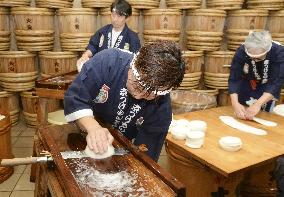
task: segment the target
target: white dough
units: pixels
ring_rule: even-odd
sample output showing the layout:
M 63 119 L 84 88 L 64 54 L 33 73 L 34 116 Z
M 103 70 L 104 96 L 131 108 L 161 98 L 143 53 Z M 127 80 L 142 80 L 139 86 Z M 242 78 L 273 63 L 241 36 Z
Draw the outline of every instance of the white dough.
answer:
M 233 118 L 234 117 L 228 116 L 220 116 L 219 118 L 222 122 L 231 127 L 239 130 L 245 132 L 257 135 L 265 135 L 268 133 L 265 130 L 259 129 L 242 123 Z
M 89 157 L 96 159 L 102 159 L 113 156 L 115 152 L 114 149 L 114 148 L 111 144 L 110 146 L 109 144 L 108 149 L 105 153 L 101 154 L 98 154 L 91 150 L 90 150 L 88 146 L 86 146 L 85 150 L 85 154 Z

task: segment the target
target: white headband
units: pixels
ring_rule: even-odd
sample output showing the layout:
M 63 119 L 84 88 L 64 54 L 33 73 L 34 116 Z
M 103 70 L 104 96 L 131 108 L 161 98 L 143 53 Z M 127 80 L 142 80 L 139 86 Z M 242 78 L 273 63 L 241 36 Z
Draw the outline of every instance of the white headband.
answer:
M 272 44 L 269 49 L 263 53 L 262 54 L 254 55 L 249 53 L 246 47 L 245 46 L 245 51 L 247 55 L 253 58 L 257 58 L 262 57 L 266 54 L 271 50 Z
M 132 60 L 130 64 L 130 69 L 131 67 L 134 76 L 138 82 L 141 86 L 145 87 L 146 90 L 148 90 L 152 87 L 150 87 L 145 83 L 142 81 L 141 82 L 141 77 L 136 68 L 135 69 L 135 64 L 137 57 L 139 53 L 139 52 L 136 54 L 134 54 L 134 58 Z M 157 91 L 157 90 L 151 92 L 155 95 L 162 96 L 170 93 L 172 89 L 171 87 L 170 89 L 161 91 Z

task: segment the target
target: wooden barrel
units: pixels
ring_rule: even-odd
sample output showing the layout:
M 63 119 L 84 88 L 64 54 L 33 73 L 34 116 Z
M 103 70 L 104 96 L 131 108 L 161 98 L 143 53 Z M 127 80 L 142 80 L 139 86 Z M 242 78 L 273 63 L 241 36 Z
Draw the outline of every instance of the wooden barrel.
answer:
M 201 67 L 204 62 L 204 60 L 203 51 L 183 51 L 182 54 L 182 56 L 185 62 L 185 72 L 186 74 L 196 72 L 201 72 Z
M 60 74 L 72 71 L 77 69 L 76 66 L 76 64 L 78 56 L 76 53 L 72 52 L 56 52 L 44 51 L 39 53 L 40 65 L 41 74 L 48 75 L 53 75 Z
M 37 71 L 35 65 L 35 54 L 25 51 L 0 51 L 0 85 L 2 86 L 3 90 L 13 92 L 23 91 L 31 89 L 35 86 L 35 81 L 37 77 Z
M 20 114 L 19 99 L 19 95 L 15 93 L 4 91 L 0 91 L 0 97 L 7 97 L 8 99 L 9 106 L 9 110 L 10 120 L 12 124 L 12 126 L 16 125 L 18 123 Z
M 230 68 L 233 57 L 235 53 L 236 52 L 228 51 L 213 51 L 215 52 L 206 53 L 205 56 L 205 72 L 214 73 L 230 73 Z
M 0 51 L 0 73 L 24 73 L 33 72 L 36 70 L 35 63 L 35 58 L 36 54 L 25 51 Z
M 168 8 L 183 9 L 197 9 L 201 8 L 202 1 L 200 0 L 181 0 L 183 1 L 179 0 L 166 0 L 166 4 Z
M 216 97 L 212 96 L 213 95 L 204 94 L 197 92 L 180 90 L 176 90 L 171 92 L 171 102 L 173 113 L 174 114 L 179 114 L 193 111 L 202 110 L 210 108 L 216 107 L 217 103 L 216 102 Z
M 24 7 L 26 6 L 30 6 L 31 2 L 31 0 L 12 0 L 14 1 L 10 0 L 5 0 L 3 1 L 4 0 L 0 1 L 0 6 L 15 7 L 20 6 Z
M 277 104 L 284 104 L 284 88 L 282 88 L 280 93 L 280 97 L 278 101 L 277 100 Z
M 219 90 L 219 95 L 218 93 L 217 100 L 218 106 L 229 106 L 233 105 L 231 104 L 230 93 L 229 95 L 228 90 Z
M 82 7 L 87 8 L 103 8 L 110 7 L 110 6 L 113 1 L 111 0 L 81 0 L 82 6 Z
M 32 91 L 27 91 L 21 92 L 21 100 L 23 108 L 23 112 L 24 118 L 28 127 L 35 127 L 37 124 L 37 116 L 38 100 L 38 96 L 36 96 L 36 94 L 34 90 L 30 90 Z M 57 110 L 61 107 L 60 105 L 60 101 L 56 99 L 49 99 L 48 102 L 48 112 L 52 112 Z
M 9 12 L 8 8 L 2 7 L 0 7 L 0 31 L 5 31 L 9 30 Z
M 152 42 L 156 40 L 167 40 L 178 41 L 179 39 L 181 24 L 181 11 L 177 9 L 149 9 L 151 10 L 147 10 L 143 11 L 144 23 L 144 33 L 143 31 L 145 43 L 146 42 Z
M 187 18 L 186 21 L 186 30 L 189 31 L 197 31 L 216 32 L 222 32 L 224 27 L 226 12 L 222 10 L 212 9 L 198 9 L 194 10 L 188 10 L 186 13 Z
M 71 1 L 69 0 L 35 0 L 36 6 L 36 7 L 45 8 L 71 8 L 73 5 L 72 0 Z
M 94 33 L 62 33 L 61 35 L 60 33 L 60 38 L 61 46 L 64 51 L 84 51 L 87 49 L 85 49 L 89 42 L 90 38 Z
M 14 157 L 12 153 L 11 134 L 11 126 L 9 113 L 8 104 L 7 106 L 8 101 L 8 97 L 0 97 L 0 114 L 4 116 L 0 118 L 0 150 L 1 148 L 0 155 L 0 160 L 3 159 L 9 159 Z M 6 180 L 12 175 L 14 170 L 13 167 L 4 167 L 0 166 L 0 183 L 4 182 Z
M 214 9 L 229 10 L 237 10 L 242 9 L 242 8 L 244 1 L 245 0 L 207 0 L 206 3 L 207 7 L 210 8 Z
M 284 2 L 281 0 L 247 0 L 246 3 L 247 4 L 247 8 L 252 9 L 258 9 L 275 10 L 279 10 L 283 8 L 284 6 Z
M 132 14 L 127 20 L 127 26 L 132 30 L 137 33 L 139 32 L 139 22 L 140 10 L 139 10 L 132 8 Z M 111 15 L 110 8 L 104 8 L 99 10 L 99 14 L 101 17 L 100 16 L 101 22 L 101 26 L 104 26 L 108 24 L 111 24 Z
M 14 19 L 15 25 L 15 30 L 53 30 L 54 28 L 54 14 L 53 10 L 47 8 L 43 8 L 23 7 L 15 7 L 11 9 L 11 13 Z
M 202 164 L 193 158 L 192 158 L 190 154 L 177 148 L 174 144 L 171 144 L 166 141 L 165 145 L 168 157 L 168 162 L 171 174 L 172 174 L 186 186 L 186 197 L 202 197 L 217 196 L 236 197 L 237 195 L 239 185 L 243 179 L 244 174 L 237 174 L 232 176 L 228 178 L 218 173 L 207 166 Z M 226 193 L 221 194 L 223 190 Z M 218 190 L 223 189 L 220 191 Z
M 238 10 L 230 11 L 228 12 L 227 25 L 227 29 L 245 29 L 249 30 L 258 29 L 264 29 L 266 24 L 268 14 L 268 10 L 264 10 L 260 9 L 256 10 L 257 9 L 240 9 L 242 10 Z
M 281 11 L 271 11 L 269 17 L 268 16 L 268 21 L 267 26 L 270 33 L 284 33 L 284 28 L 281 22 L 282 21 L 284 20 L 284 10 L 279 10 Z
M 57 13 L 59 22 L 59 32 L 62 33 L 94 33 L 97 29 L 96 23 L 97 21 L 97 16 L 98 14 L 96 10 L 91 8 L 66 8 L 62 9 L 59 9 Z
M 221 45 L 221 41 L 223 37 L 223 31 L 226 13 L 224 10 L 210 9 L 198 9 L 194 10 L 188 10 L 186 13 L 186 27 L 187 41 L 187 45 L 188 49 L 193 50 L 211 51 L 215 51 L 219 49 Z
M 273 197 L 277 196 L 277 189 L 275 179 L 273 176 L 273 172 L 275 167 L 275 160 L 274 162 L 270 162 L 261 166 L 254 168 L 247 173 L 242 184 L 240 189 L 241 191 L 241 195 L 247 197 Z
M 160 4 L 160 0 L 128 0 L 129 4 L 130 3 L 133 8 L 140 9 L 151 9 L 158 8 Z
M 227 46 L 229 50 L 233 50 L 234 51 L 238 48 L 239 48 L 242 43 L 244 43 L 245 40 L 251 30 L 247 29 L 228 29 L 227 32 Z M 252 31 L 263 31 L 263 29 L 255 29 Z

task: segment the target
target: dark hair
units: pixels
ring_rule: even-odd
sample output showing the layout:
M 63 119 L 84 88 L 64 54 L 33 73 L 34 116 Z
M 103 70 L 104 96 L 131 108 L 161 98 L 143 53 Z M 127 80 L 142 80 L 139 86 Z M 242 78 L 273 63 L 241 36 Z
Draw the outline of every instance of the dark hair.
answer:
M 132 15 L 132 8 L 130 4 L 125 0 L 115 0 L 111 5 L 111 12 L 112 12 L 114 8 L 118 14 L 122 16 L 125 16 L 126 18 Z
M 161 90 L 161 88 L 167 88 L 165 89 L 175 88 L 179 87 L 183 79 L 185 70 L 185 64 L 180 49 L 176 43 L 172 41 L 159 41 L 144 45 L 139 51 L 136 62 L 135 61 L 135 66 L 138 72 L 141 76 L 141 80 L 146 84 L 148 88 L 152 87 L 146 91 L 148 92 L 156 90 Z

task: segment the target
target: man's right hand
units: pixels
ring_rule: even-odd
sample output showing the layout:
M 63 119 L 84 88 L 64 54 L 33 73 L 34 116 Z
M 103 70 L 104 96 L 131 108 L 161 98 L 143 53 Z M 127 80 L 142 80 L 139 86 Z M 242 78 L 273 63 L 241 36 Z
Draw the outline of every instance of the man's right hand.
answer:
M 100 127 L 96 127 L 88 130 L 88 134 L 86 138 L 87 142 L 87 144 L 91 150 L 95 152 L 95 153 L 102 154 L 106 152 L 108 148 L 108 146 L 112 143 L 114 138 L 113 137 L 110 133 L 107 128 Z
M 241 119 L 246 119 L 246 110 L 245 106 L 244 106 L 237 102 L 238 103 L 232 103 L 233 108 L 236 116 Z
M 88 61 L 90 58 L 86 56 L 83 55 L 80 59 L 77 60 L 77 64 L 76 64 L 78 72 L 80 72 L 82 68 L 84 63 Z

